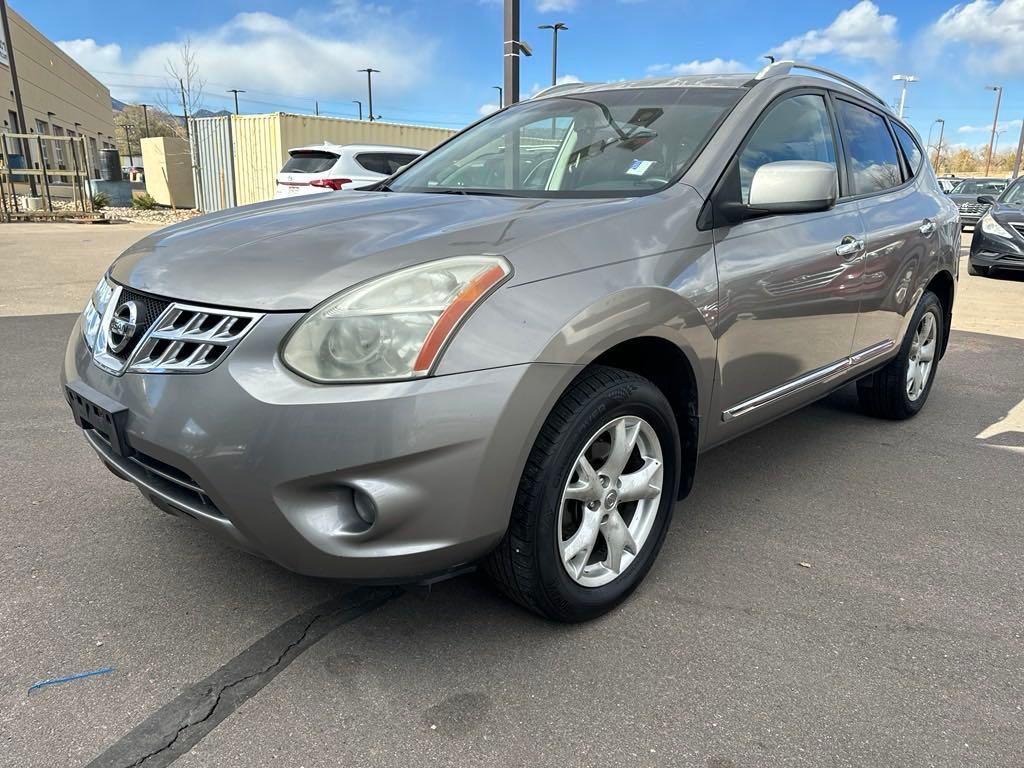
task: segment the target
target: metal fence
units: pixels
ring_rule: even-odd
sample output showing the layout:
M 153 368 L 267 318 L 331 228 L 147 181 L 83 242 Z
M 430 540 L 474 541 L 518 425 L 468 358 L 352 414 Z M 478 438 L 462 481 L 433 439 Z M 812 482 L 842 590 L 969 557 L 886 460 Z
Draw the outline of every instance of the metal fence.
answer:
M 0 133 L 0 217 L 5 221 L 42 216 L 72 216 L 96 211 L 88 182 L 90 175 L 90 162 L 85 137 L 77 136 L 11 133 Z M 23 209 L 18 197 L 40 198 L 45 211 Z M 71 210 L 54 210 L 54 198 L 71 200 Z
M 231 118 L 227 116 L 222 117 L 190 118 L 188 122 L 191 146 L 196 207 L 205 212 L 219 211 L 236 205 L 236 197 Z

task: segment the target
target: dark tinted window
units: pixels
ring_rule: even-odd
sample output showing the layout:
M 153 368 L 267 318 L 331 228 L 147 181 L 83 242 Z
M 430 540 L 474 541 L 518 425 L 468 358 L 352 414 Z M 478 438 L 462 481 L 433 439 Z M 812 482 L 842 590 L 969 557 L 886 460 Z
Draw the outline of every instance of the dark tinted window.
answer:
M 999 200 L 1005 204 L 1024 206 L 1024 177 L 1013 184 L 1005 190 Z
M 387 175 L 395 173 L 399 168 L 415 159 L 417 155 L 409 154 L 378 152 L 359 153 L 355 157 L 356 162 L 367 171 Z
M 298 151 L 291 154 L 282 169 L 281 173 L 319 173 L 329 170 L 337 160 L 339 156 L 335 153 L 324 151 Z
M 846 101 L 837 100 L 837 109 L 846 152 L 849 161 L 853 194 L 867 194 L 899 186 L 903 180 L 896 148 L 887 128 L 885 119 L 878 114 Z
M 789 98 L 775 105 L 755 130 L 740 156 L 739 168 L 742 202 L 748 203 L 751 180 L 756 170 L 766 163 L 791 160 L 809 160 L 836 164 L 836 154 L 829 116 L 823 96 L 806 94 Z
M 909 133 L 901 126 L 892 122 L 893 129 L 902 148 L 912 173 L 917 174 L 920 168 L 923 157 L 922 153 L 917 143 Z

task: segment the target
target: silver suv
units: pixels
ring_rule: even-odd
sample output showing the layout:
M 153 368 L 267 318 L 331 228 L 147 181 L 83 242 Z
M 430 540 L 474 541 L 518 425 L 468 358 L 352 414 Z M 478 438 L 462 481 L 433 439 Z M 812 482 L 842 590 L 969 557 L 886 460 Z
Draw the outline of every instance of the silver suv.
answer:
M 143 239 L 114 261 L 76 325 L 64 359 L 63 380 L 74 417 L 103 462 L 161 509 L 190 519 L 229 542 L 305 574 L 375 583 L 442 578 L 480 563 L 509 597 L 546 616 L 569 621 L 594 617 L 625 599 L 653 566 L 676 505 L 693 486 L 699 453 L 854 382 L 867 413 L 891 419 L 909 418 L 923 408 L 947 341 L 960 252 L 957 209 L 940 190 L 915 134 L 872 93 L 832 72 L 796 76 L 792 61 L 752 74 L 561 86 L 479 121 L 372 190 L 255 205 L 176 225 Z

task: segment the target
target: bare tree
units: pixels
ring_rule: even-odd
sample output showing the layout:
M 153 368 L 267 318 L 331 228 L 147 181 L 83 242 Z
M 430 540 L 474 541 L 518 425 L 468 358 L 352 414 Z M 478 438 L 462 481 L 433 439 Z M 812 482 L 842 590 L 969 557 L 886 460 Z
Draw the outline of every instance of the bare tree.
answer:
M 197 52 L 190 39 L 186 38 L 179 48 L 177 59 L 169 57 L 165 64 L 165 70 L 169 78 L 167 82 L 167 91 L 158 101 L 163 110 L 172 114 L 181 113 L 183 121 L 181 135 L 188 139 L 187 119 L 202 107 L 204 90 L 206 82 L 200 75 L 197 60 Z

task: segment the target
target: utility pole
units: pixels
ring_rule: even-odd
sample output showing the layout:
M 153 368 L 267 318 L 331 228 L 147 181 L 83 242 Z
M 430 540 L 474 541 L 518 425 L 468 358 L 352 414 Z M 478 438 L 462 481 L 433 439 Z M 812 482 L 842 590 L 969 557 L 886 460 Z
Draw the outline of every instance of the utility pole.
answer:
M 372 99 L 372 73 L 378 73 L 381 71 L 371 68 L 366 68 L 357 71 L 367 73 L 368 99 L 368 113 L 369 121 L 372 122 L 376 119 L 374 113 Z
M 132 152 L 130 129 L 136 126 L 129 124 L 124 124 L 123 127 L 125 131 L 126 142 L 129 156 L 129 166 L 134 167 L 134 160 Z
M 1024 120 L 1022 123 L 1015 160 L 1012 176 L 1013 179 L 1017 178 L 1020 172 L 1022 161 L 1022 155 L 1024 155 Z
M 318 100 L 315 100 L 314 105 L 315 103 L 315 115 L 319 117 L 319 105 Z
M 561 30 L 569 30 L 568 26 L 561 22 L 557 22 L 554 24 L 547 24 L 538 26 L 539 30 L 547 29 L 551 29 L 553 33 L 552 62 L 552 68 L 551 85 L 557 84 L 557 62 L 558 40 L 558 32 Z
M 904 112 L 907 90 L 909 84 L 916 82 L 920 79 L 915 76 L 904 74 L 895 74 L 891 77 L 893 81 L 902 81 L 902 87 L 898 110 L 898 116 L 902 119 L 904 116 Z
M 503 47 L 504 93 L 508 104 L 516 104 L 519 100 L 519 59 L 520 55 L 518 42 L 520 29 L 520 0 L 504 0 L 504 43 Z
M 15 53 L 11 37 L 7 11 L 6 0 L 0 0 L 0 21 L 2 25 L 3 41 L 6 45 L 9 65 L 12 77 L 13 91 L 19 125 L 15 132 L 28 133 L 28 130 L 24 115 L 24 109 L 16 66 Z M 31 167 L 30 156 L 27 140 L 21 138 L 20 143 L 27 168 Z M 29 177 L 30 193 L 33 198 L 37 196 L 35 177 L 31 174 Z
M 227 93 L 228 92 L 233 94 L 234 100 L 235 114 L 239 116 L 239 112 L 238 93 L 246 93 L 246 90 L 232 89 L 228 89 Z
M 997 95 L 996 102 L 995 111 L 990 138 L 987 157 L 985 175 L 988 176 L 990 170 L 999 114 L 1002 93 L 1003 89 L 1002 86 L 985 86 L 985 89 L 995 91 Z
M 179 82 L 182 105 L 186 137 L 186 141 L 190 141 L 190 133 L 188 121 L 187 105 L 186 100 L 184 84 L 183 79 L 179 78 Z
M 361 122 L 363 120 L 363 116 L 362 103 L 360 100 L 351 100 L 358 105 L 358 118 Z
M 503 97 L 503 90 L 501 86 L 491 86 L 498 91 L 499 97 L 499 109 L 504 106 Z
M 148 104 L 140 104 L 143 110 L 145 131 L 145 136 L 147 139 L 150 135 L 150 132 L 148 120 Z

